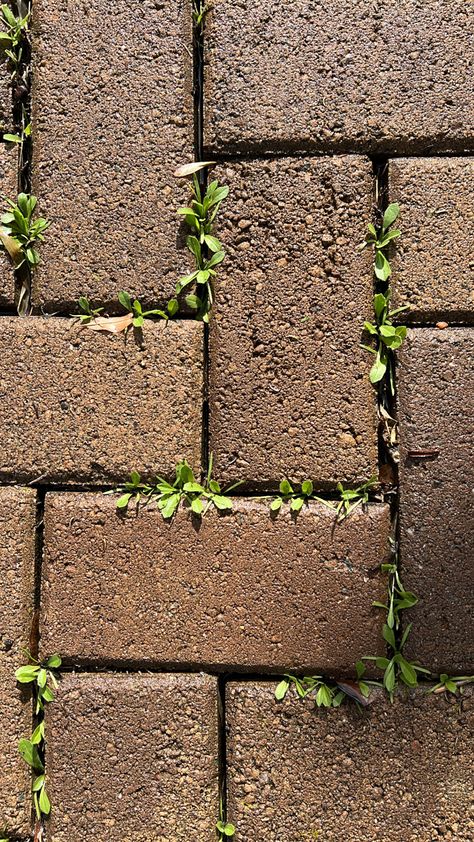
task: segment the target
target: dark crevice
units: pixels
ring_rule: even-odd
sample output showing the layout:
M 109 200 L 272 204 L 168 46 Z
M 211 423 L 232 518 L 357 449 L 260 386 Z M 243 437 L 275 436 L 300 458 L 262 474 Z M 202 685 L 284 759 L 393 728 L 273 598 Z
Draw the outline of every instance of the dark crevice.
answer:
M 219 675 L 218 678 L 218 782 L 220 798 L 220 804 L 219 817 L 224 821 L 228 821 L 227 810 L 227 762 L 226 757 L 227 747 L 226 714 L 225 679 L 223 675 Z
M 37 491 L 36 516 L 35 539 L 35 556 L 34 579 L 34 612 L 30 636 L 30 643 L 29 647 L 33 656 L 37 657 L 39 646 L 39 622 L 41 603 L 41 594 L 42 568 L 44 544 L 44 513 L 46 489 L 40 487 Z
M 310 148 L 299 143 L 284 142 L 279 145 L 275 142 L 264 140 L 260 142 L 249 141 L 229 146 L 229 150 L 214 149 L 210 147 L 203 147 L 203 155 L 207 158 L 221 162 L 230 163 L 248 160 L 284 158 L 331 157 L 354 155 L 375 158 L 426 158 L 472 157 L 474 153 L 474 148 L 468 149 L 461 147 L 457 150 L 452 148 L 445 151 L 428 146 L 424 149 L 407 147 L 403 150 L 386 148 L 380 151 L 369 147 L 362 141 L 360 145 L 349 142 L 334 143 L 328 147 Z

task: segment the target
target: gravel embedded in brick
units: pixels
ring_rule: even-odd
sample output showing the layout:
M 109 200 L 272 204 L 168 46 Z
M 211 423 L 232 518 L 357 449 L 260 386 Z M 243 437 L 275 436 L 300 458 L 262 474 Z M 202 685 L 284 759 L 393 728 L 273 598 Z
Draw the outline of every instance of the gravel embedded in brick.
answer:
M 72 674 L 64 677 L 54 703 L 47 710 L 48 758 L 48 779 L 53 808 L 48 830 L 51 842 L 82 842 L 87 838 L 102 842 L 118 839 L 122 842 L 183 842 L 190 838 L 190 827 L 194 839 L 204 842 L 214 842 L 219 800 L 217 773 L 218 753 L 217 680 L 205 675 L 162 675 Z
M 396 6 L 352 0 L 336 0 L 328 4 L 315 0 L 251 0 L 217 0 L 209 14 L 206 27 L 205 147 L 225 151 L 262 151 L 315 149 L 325 151 L 418 152 L 470 150 L 474 139 L 474 95 L 471 34 L 474 26 L 473 4 L 462 0 L 434 0 L 424 3 L 414 0 L 401 0 Z
M 420 328 L 409 332 L 408 340 L 401 352 L 398 379 L 401 458 L 400 514 L 401 561 L 404 585 L 419 596 L 420 604 L 409 611 L 409 618 L 414 623 L 406 651 L 432 670 L 461 674 L 474 671 L 473 597 L 471 585 L 474 573 L 474 504 L 473 500 L 474 470 L 473 460 L 474 372 L 473 360 L 474 340 L 472 329 L 457 328 L 441 330 Z
M 472 793 L 473 694 L 467 691 L 461 706 L 457 699 L 427 694 L 426 688 L 397 696 L 393 705 L 378 691 L 374 691 L 371 705 L 361 711 L 347 702 L 337 709 L 316 709 L 310 698 L 302 701 L 292 694 L 279 704 L 274 698 L 274 683 L 229 683 L 226 690 L 228 816 L 238 829 L 238 838 L 243 842 L 265 839 L 269 842 L 298 842 L 302 839 L 319 839 L 325 842 L 428 842 L 473 839 Z
M 191 321 L 145 322 L 141 338 L 130 333 L 127 338 L 94 332 L 66 319 L 31 317 L 23 319 L 4 317 L 0 339 L 1 380 L 0 391 L 0 428 L 2 443 L 0 479 L 18 481 L 114 483 L 128 478 L 132 468 L 149 477 L 159 473 L 173 476 L 175 463 L 184 457 L 198 470 L 200 465 L 202 400 L 202 325 Z
M 449 321 L 474 320 L 474 263 L 472 249 L 474 238 L 474 158 L 415 158 L 392 160 L 389 165 L 390 183 L 390 200 L 399 202 L 401 207 L 400 224 L 402 235 L 396 243 L 396 250 L 392 261 L 394 298 L 397 305 L 411 304 L 410 319 L 439 321 L 445 318 Z
M 9 199 L 16 201 L 18 190 L 17 180 L 18 158 L 18 152 L 17 148 L 9 149 L 2 143 L 0 143 L 0 195 L 5 196 Z M 13 307 L 15 296 L 15 284 L 14 271 L 12 265 L 3 248 L 0 252 L 0 306 L 5 307 Z M 7 209 L 7 203 L 2 201 L 1 208 L 3 214 Z
M 160 4 L 151 0 L 77 1 L 70 5 L 58 0 L 36 0 L 34 20 L 33 111 L 34 156 L 32 178 L 34 192 L 41 197 L 41 213 L 53 220 L 42 250 L 42 262 L 35 277 L 34 301 L 50 310 L 68 312 L 81 294 L 102 302 L 114 300 L 123 288 L 149 302 L 171 298 L 178 276 L 188 269 L 188 259 L 176 209 L 187 200 L 187 185 L 173 178 L 175 166 L 193 159 L 192 46 L 190 4 L 175 0 Z
M 387 506 L 371 505 L 367 513 L 357 511 L 346 521 L 336 526 L 333 513 L 319 503 L 302 511 L 295 522 L 285 508 L 273 522 L 265 502 L 235 499 L 233 514 L 220 517 L 210 510 L 198 525 L 182 510 L 172 523 L 164 522 L 156 507 L 150 506 L 124 518 L 115 513 L 116 499 L 94 494 L 57 493 L 46 496 L 42 632 L 43 651 L 59 651 L 69 659 L 95 663 L 109 659 L 154 664 L 252 670 L 319 669 L 351 672 L 356 659 L 365 654 L 384 654 L 380 613 L 371 602 L 385 598 L 386 582 L 378 570 L 388 551 L 389 511 Z
M 36 510 L 36 492 L 30 489 L 16 488 L 0 488 L 0 762 L 2 786 L 2 794 L 0 810 L 0 832 L 6 827 L 10 834 L 28 834 L 30 830 L 30 772 L 18 753 L 18 740 L 31 734 L 32 714 L 30 696 L 27 689 L 17 684 L 13 672 L 26 661 L 22 649 L 28 647 L 31 622 L 33 613 Z
M 230 187 L 232 199 L 221 221 L 220 236 L 228 253 L 218 276 L 215 313 L 211 323 L 210 358 L 210 445 L 217 474 L 226 481 L 245 480 L 251 486 L 276 487 L 283 475 L 298 481 L 310 477 L 320 487 L 333 487 L 339 480 L 364 481 L 376 472 L 377 456 L 375 393 L 368 380 L 369 354 L 360 348 L 363 320 L 372 314 L 373 279 L 370 255 L 356 251 L 364 230 L 364 221 L 371 216 L 372 172 L 370 161 L 357 155 L 334 158 L 296 159 L 290 158 L 231 164 L 217 172 Z

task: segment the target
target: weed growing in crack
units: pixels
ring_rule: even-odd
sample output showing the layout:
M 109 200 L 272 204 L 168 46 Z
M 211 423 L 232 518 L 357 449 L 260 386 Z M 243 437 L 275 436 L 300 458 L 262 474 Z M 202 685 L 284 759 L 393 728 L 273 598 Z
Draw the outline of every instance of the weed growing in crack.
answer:
M 376 228 L 372 223 L 367 224 L 368 233 L 364 242 L 358 247 L 362 250 L 368 247 L 372 248 L 374 253 L 374 272 L 377 279 L 386 283 L 391 275 L 391 265 L 386 255 L 385 251 L 390 242 L 400 237 L 402 232 L 398 229 L 389 230 L 399 216 L 400 209 L 398 203 L 392 203 L 387 208 L 383 215 L 382 222 L 380 226 Z
M 10 61 L 12 78 L 18 78 L 22 67 L 25 41 L 29 41 L 29 27 L 31 15 L 30 3 L 16 3 L 17 9 L 17 14 L 6 4 L 1 4 L 0 8 L 1 12 L 0 26 L 5 27 L 0 33 L 0 41 L 4 45 L 4 52 Z M 21 7 L 25 8 L 21 12 Z
M 32 685 L 34 703 L 35 727 L 30 738 L 20 740 L 18 746 L 19 752 L 23 759 L 33 771 L 34 775 L 32 786 L 34 808 L 38 822 L 50 814 L 51 806 L 46 789 L 44 763 L 45 734 L 44 713 L 45 705 L 54 700 L 54 691 L 58 685 L 59 677 L 58 670 L 61 665 L 61 658 L 57 655 L 53 655 L 43 662 L 37 661 L 27 652 L 29 663 L 16 670 L 15 675 L 18 682 Z
M 21 289 L 18 304 L 18 311 L 21 315 L 28 311 L 31 286 L 31 275 L 40 260 L 36 245 L 44 240 L 45 231 L 50 227 L 50 221 L 45 218 L 39 217 L 32 219 L 37 203 L 37 197 L 20 192 L 16 202 L 4 197 L 9 209 L 1 217 L 0 242 L 14 265 L 17 275 L 21 281 Z
M 393 318 L 409 308 L 409 304 L 390 311 L 390 290 L 386 294 L 378 293 L 374 296 L 374 302 L 375 323 L 364 321 L 364 329 L 371 335 L 376 337 L 377 343 L 376 349 L 366 345 L 361 345 L 364 349 L 375 355 L 376 358 L 369 375 L 370 382 L 375 385 L 384 379 L 387 374 L 391 396 L 394 396 L 394 358 L 393 353 L 401 346 L 407 335 L 407 326 L 393 326 Z
M 215 162 L 199 162 L 181 167 L 174 173 L 177 178 L 191 178 L 191 188 L 192 196 L 189 206 L 180 208 L 177 213 L 183 216 L 191 232 L 186 239 L 186 244 L 195 261 L 195 269 L 189 274 L 180 278 L 176 286 L 176 294 L 180 294 L 188 285 L 194 284 L 194 292 L 188 294 L 185 298 L 188 307 L 195 311 L 197 319 L 208 322 L 213 302 L 212 280 L 216 275 L 216 268 L 224 261 L 225 253 L 220 242 L 213 234 L 214 224 L 222 202 L 228 195 L 230 189 L 226 186 L 219 186 L 218 180 L 212 181 L 205 190 L 200 184 L 197 173 Z
M 302 699 L 309 696 L 313 697 L 317 707 L 339 707 L 344 700 L 351 699 L 363 706 L 367 706 L 370 692 L 369 682 L 360 681 L 356 682 L 346 681 L 347 682 L 327 681 L 321 675 L 298 677 L 290 674 L 286 674 L 277 686 L 275 692 L 275 698 L 279 701 L 284 699 L 291 687 L 295 689 L 297 696 Z
M 118 510 L 126 510 L 132 502 L 137 506 L 141 503 L 155 502 L 164 519 L 170 519 L 182 504 L 194 514 L 200 517 L 205 515 L 211 506 L 220 511 L 231 511 L 233 506 L 232 499 L 226 495 L 242 483 L 238 482 L 222 490 L 218 482 L 212 478 L 213 459 L 211 454 L 208 471 L 203 483 L 198 482 L 191 468 L 186 460 L 179 462 L 175 470 L 176 479 L 172 484 L 159 476 L 154 484 L 141 483 L 140 473 L 133 471 L 129 481 L 110 493 L 120 493 L 116 505 Z
M 224 812 L 223 801 L 220 797 L 219 806 L 219 819 L 216 823 L 216 829 L 217 835 L 219 842 L 224 842 L 224 840 L 232 838 L 234 836 L 236 829 L 234 825 L 226 820 Z
M 354 489 L 345 489 L 341 483 L 337 483 L 337 490 L 340 495 L 340 500 L 336 502 L 321 498 L 314 493 L 314 483 L 310 480 L 303 480 L 299 490 L 295 490 L 287 479 L 280 480 L 279 493 L 272 501 L 270 505 L 270 511 L 277 515 L 284 503 L 289 503 L 291 512 L 297 513 L 311 501 L 317 501 L 336 513 L 338 522 L 348 517 L 359 505 L 365 506 L 369 501 L 369 493 L 377 483 L 376 477 L 372 477 L 366 482 Z
M 207 14 L 211 7 L 201 0 L 193 0 L 192 9 L 192 14 L 193 24 L 194 28 L 198 35 L 202 35 L 203 33 L 205 18 Z
M 130 328 L 141 329 L 146 319 L 158 318 L 167 320 L 175 315 L 179 306 L 176 299 L 171 299 L 168 303 L 166 311 L 159 309 L 144 310 L 139 300 L 132 299 L 128 292 L 122 291 L 118 294 L 118 300 L 120 304 L 126 311 L 125 315 L 108 317 L 100 314 L 104 313 L 104 307 L 93 308 L 86 296 L 81 296 L 78 301 L 79 308 L 82 312 L 71 317 L 79 320 L 81 324 L 99 332 L 127 333 Z
M 435 686 L 430 689 L 429 693 L 439 694 L 444 692 L 448 694 L 449 693 L 455 695 L 462 695 L 464 686 L 469 685 L 474 683 L 474 675 L 468 676 L 450 676 L 444 673 L 439 675 L 439 679 Z

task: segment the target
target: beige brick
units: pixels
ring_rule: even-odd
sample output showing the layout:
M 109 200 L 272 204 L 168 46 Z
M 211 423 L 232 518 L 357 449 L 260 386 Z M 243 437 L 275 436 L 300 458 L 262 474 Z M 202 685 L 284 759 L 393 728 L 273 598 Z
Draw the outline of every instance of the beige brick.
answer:
M 68 312 L 81 294 L 103 302 L 114 300 L 123 288 L 149 302 L 171 298 L 177 279 L 189 265 L 176 209 L 187 200 L 187 186 L 173 177 L 175 166 L 193 159 L 192 45 L 190 0 L 171 0 L 165 4 L 147 0 L 95 0 L 75 0 L 73 4 L 57 0 L 35 0 L 33 61 L 33 122 L 34 152 L 32 178 L 34 191 L 41 196 L 41 210 L 53 223 L 42 250 L 43 260 L 35 276 L 34 301 L 50 310 Z
M 439 321 L 445 318 L 449 321 L 474 320 L 474 264 L 472 250 L 474 238 L 474 158 L 415 158 L 390 161 L 390 200 L 399 202 L 401 207 L 400 224 L 402 235 L 396 243 L 396 250 L 392 261 L 394 298 L 397 305 L 409 303 L 411 307 L 410 319 Z
M 228 816 L 237 828 L 239 842 L 253 842 L 259 838 L 274 842 L 298 842 L 303 839 L 331 842 L 428 842 L 472 839 L 474 827 L 472 806 L 473 695 L 466 694 L 461 706 L 457 699 L 428 695 L 426 688 L 396 697 L 393 705 L 376 690 L 371 705 L 360 711 L 352 702 L 336 709 L 316 709 L 312 700 L 301 701 L 293 694 L 280 703 L 274 700 L 275 684 L 229 683 L 226 693 Z
M 145 475 L 174 474 L 174 464 L 185 456 L 198 470 L 200 465 L 202 397 L 202 325 L 191 321 L 145 323 L 142 338 L 95 333 L 71 320 L 56 318 L 3 318 L 0 348 L 2 373 L 0 389 L 0 429 L 2 438 L 1 479 L 27 481 L 112 483 L 128 477 L 133 468 Z
M 419 152 L 470 150 L 474 136 L 474 90 L 471 64 L 474 12 L 472 3 L 461 0 L 402 0 L 396 5 L 376 3 L 369 5 L 363 0 L 334 0 L 330 4 L 321 0 L 290 0 L 269 4 L 267 0 L 216 0 L 208 17 L 206 32 L 205 143 L 208 148 L 226 151 L 322 150 L 326 151 Z
M 356 251 L 363 234 L 364 222 L 371 214 L 372 172 L 370 161 L 359 156 L 331 158 L 297 159 L 290 158 L 233 164 L 220 169 L 221 180 L 229 184 L 232 198 L 221 221 L 220 234 L 228 254 L 219 275 L 215 313 L 211 325 L 210 360 L 210 442 L 217 474 L 227 481 L 242 479 L 254 486 L 275 487 L 283 475 L 298 481 L 310 477 L 320 487 L 333 487 L 338 480 L 363 481 L 376 472 L 377 446 L 374 390 L 368 381 L 369 355 L 360 348 L 362 323 L 372 312 L 373 278 L 369 254 Z
M 398 379 L 401 457 L 400 474 L 400 545 L 404 585 L 418 595 L 420 603 L 408 612 L 413 624 L 407 651 L 432 670 L 461 673 L 474 671 L 473 594 L 471 585 L 474 573 L 474 500 L 472 491 L 474 484 L 473 439 L 474 395 L 473 338 L 472 330 L 460 328 L 440 330 L 420 328 L 411 331 L 400 356 Z
M 48 757 L 47 772 L 53 808 L 48 833 L 51 842 L 82 842 L 86 837 L 98 842 L 108 842 L 115 838 L 125 842 L 183 842 L 192 836 L 201 842 L 214 842 L 219 799 L 217 776 L 218 749 L 217 684 L 216 679 L 203 675 L 156 675 L 72 674 L 64 678 L 55 701 L 47 710 Z
M 359 511 L 338 526 L 331 511 L 317 503 L 302 511 L 295 522 L 285 510 L 273 522 L 266 502 L 236 499 L 234 513 L 221 517 L 209 510 L 198 527 L 183 510 L 171 523 L 164 522 L 156 508 L 149 507 L 125 519 L 115 513 L 115 499 L 93 494 L 57 493 L 46 496 L 42 640 L 44 652 L 59 651 L 70 660 L 97 663 L 111 658 L 115 661 L 246 670 L 322 669 L 351 672 L 356 659 L 365 654 L 384 653 L 380 613 L 371 603 L 385 597 L 386 584 L 378 569 L 388 550 L 389 508 L 372 504 L 367 513 Z
M 29 489 L 3 487 L 0 491 L 0 761 L 2 788 L 0 815 L 0 831 L 5 828 L 10 834 L 28 834 L 30 829 L 30 772 L 18 753 L 18 740 L 31 734 L 32 716 L 30 696 L 27 689 L 17 684 L 14 675 L 15 670 L 25 662 L 24 648 L 28 647 L 31 621 L 33 613 L 36 509 L 36 493 Z

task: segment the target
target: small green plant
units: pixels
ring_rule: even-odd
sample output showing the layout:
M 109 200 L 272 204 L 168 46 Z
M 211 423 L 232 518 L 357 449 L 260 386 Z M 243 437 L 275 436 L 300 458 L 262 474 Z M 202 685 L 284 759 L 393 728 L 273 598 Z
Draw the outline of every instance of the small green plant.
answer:
M 386 294 L 378 293 L 374 296 L 374 303 L 375 323 L 364 321 L 364 329 L 377 340 L 375 349 L 367 345 L 361 345 L 364 349 L 375 355 L 376 359 L 372 366 L 369 376 L 370 382 L 375 385 L 383 379 L 388 372 L 389 391 L 394 395 L 394 352 L 401 346 L 407 335 L 407 326 L 394 326 L 392 321 L 395 316 L 409 308 L 408 304 L 390 311 L 389 305 L 390 297 L 390 290 Z
M 16 144 L 21 145 L 24 143 L 25 139 L 31 136 L 31 123 L 28 123 L 21 132 L 21 135 L 17 134 L 11 134 L 7 133 L 3 135 L 3 140 L 7 142 Z
M 37 204 L 37 197 L 20 192 L 16 202 L 4 197 L 9 209 L 0 218 L 3 227 L 0 233 L 0 238 L 3 246 L 10 256 L 17 270 L 26 262 L 31 271 L 39 264 L 39 255 L 36 249 L 36 243 L 44 241 L 44 235 L 51 223 L 46 219 L 41 217 L 33 219 L 33 214 Z
M 299 677 L 290 674 L 286 674 L 277 686 L 275 692 L 275 698 L 279 701 L 284 699 L 291 687 L 294 687 L 298 697 L 302 699 L 312 695 L 317 707 L 339 707 L 345 699 L 351 698 L 363 706 L 367 705 L 370 692 L 369 684 L 361 680 L 357 682 L 328 682 L 321 675 Z
M 400 229 L 391 229 L 391 227 L 398 217 L 400 212 L 399 203 L 391 203 L 384 212 L 380 226 L 376 227 L 371 223 L 367 224 L 368 232 L 366 238 L 360 247 L 360 251 L 368 247 L 372 248 L 374 253 L 374 271 L 378 280 L 386 282 L 391 275 L 391 268 L 390 263 L 386 256 L 385 251 L 391 241 L 400 237 L 401 233 Z
M 182 503 L 196 516 L 204 516 L 210 507 L 214 506 L 218 511 L 231 511 L 233 506 L 232 499 L 226 495 L 242 483 L 238 482 L 222 490 L 219 483 L 212 478 L 213 460 L 211 454 L 208 471 L 203 483 L 198 482 L 191 468 L 185 459 L 179 462 L 175 470 L 175 481 L 171 483 L 160 477 L 152 484 L 142 483 L 140 474 L 134 470 L 131 474 L 130 481 L 111 492 L 120 494 L 116 504 L 118 510 L 126 510 L 131 503 L 138 505 L 143 502 L 155 501 L 164 519 L 171 518 Z
M 29 6 L 25 14 L 18 13 L 16 16 L 8 4 L 1 4 L 0 8 L 1 12 L 1 17 L 0 26 L 4 26 L 4 30 L 0 32 L 0 41 L 5 45 L 4 52 L 11 62 L 12 72 L 12 77 L 18 76 L 20 71 L 23 59 L 24 45 L 29 38 L 29 28 L 31 13 Z
M 341 482 L 337 484 L 337 490 L 340 495 L 340 500 L 333 505 L 337 514 L 338 520 L 343 520 L 347 517 L 359 506 L 364 506 L 368 504 L 369 500 L 369 493 L 377 484 L 377 478 L 373 475 L 369 480 L 354 489 L 345 489 Z
M 97 331 L 116 333 L 126 332 L 131 328 L 139 329 L 143 326 L 145 319 L 152 319 L 156 317 L 167 320 L 175 315 L 179 309 L 178 300 L 172 299 L 168 302 L 166 311 L 158 309 L 143 310 L 140 300 L 134 299 L 125 291 L 121 291 L 118 295 L 119 304 L 126 310 L 126 315 L 107 317 L 104 313 L 104 307 L 93 308 L 88 298 L 81 296 L 78 301 L 78 305 L 81 312 L 77 315 L 72 315 L 72 317 L 79 320 L 81 324 Z
M 118 300 L 125 310 L 131 314 L 133 327 L 138 328 L 142 327 L 145 319 L 149 318 L 158 317 L 163 319 L 167 319 L 172 315 L 176 314 L 178 307 L 178 303 L 176 299 L 172 299 L 167 306 L 167 312 L 161 309 L 157 309 L 143 310 L 140 302 L 136 299 L 132 300 L 129 294 L 122 290 L 118 295 Z
M 46 789 L 44 762 L 44 745 L 45 737 L 44 706 L 54 700 L 54 691 L 58 685 L 59 677 L 58 670 L 61 665 L 61 658 L 57 655 L 53 655 L 43 662 L 36 661 L 28 651 L 27 655 L 29 663 L 16 670 L 15 675 L 18 682 L 32 685 L 35 711 L 35 719 L 36 725 L 29 739 L 21 739 L 18 745 L 19 753 L 23 759 L 34 772 L 34 777 L 32 785 L 33 801 L 37 820 L 40 821 L 43 816 L 49 816 L 51 805 Z
M 462 695 L 463 690 L 463 686 L 474 683 L 474 676 L 450 676 L 447 674 L 440 674 L 438 683 L 431 688 L 429 692 L 437 694 L 445 692 L 455 695 Z
M 215 162 L 201 162 L 180 167 L 175 173 L 176 177 L 191 177 L 192 198 L 189 206 L 180 208 L 178 214 L 183 215 L 191 233 L 187 236 L 186 244 L 195 261 L 195 269 L 189 274 L 180 278 L 176 286 L 176 295 L 191 284 L 194 284 L 194 292 L 188 294 L 185 298 L 187 305 L 196 312 L 196 318 L 209 322 L 209 313 L 213 303 L 212 281 L 216 274 L 216 268 L 224 261 L 225 254 L 220 242 L 213 234 L 214 223 L 222 202 L 227 196 L 230 189 L 226 186 L 220 186 L 217 180 L 212 181 L 205 190 L 200 184 L 197 173 Z
M 310 480 L 305 480 L 301 483 L 300 490 L 296 491 L 287 479 L 282 479 L 279 485 L 279 494 L 272 501 L 270 505 L 270 510 L 275 513 L 279 511 L 284 503 L 290 503 L 290 511 L 298 512 L 311 500 L 315 499 L 327 505 L 327 501 L 321 500 L 313 495 L 313 482 Z
M 374 662 L 376 667 L 383 672 L 382 685 L 392 701 L 396 689 L 400 682 L 411 688 L 418 686 L 418 673 L 430 674 L 429 670 L 421 666 L 417 662 L 406 659 L 403 653 L 404 648 L 412 627 L 412 623 L 408 623 L 399 640 L 399 634 L 401 630 L 401 612 L 412 607 L 417 604 L 418 599 L 414 593 L 406 590 L 401 581 L 397 563 L 381 564 L 381 571 L 389 574 L 388 593 L 388 598 L 386 603 L 375 601 L 373 605 L 383 609 L 386 613 L 386 620 L 382 629 L 382 635 L 389 647 L 389 657 L 365 656 L 355 665 L 358 679 L 362 678 L 366 669 L 364 662 L 369 661 Z
M 101 315 L 104 311 L 103 307 L 96 308 L 92 308 L 92 307 L 89 301 L 85 296 L 81 296 L 78 301 L 79 308 L 82 312 L 77 316 L 73 316 L 73 318 L 78 318 L 82 324 L 88 324 L 95 319 Z
M 345 489 L 341 483 L 336 484 L 341 499 L 337 502 L 321 498 L 314 493 L 314 483 L 310 480 L 303 480 L 299 490 L 295 489 L 286 478 L 279 483 L 279 494 L 271 501 L 270 510 L 275 514 L 279 512 L 284 503 L 289 503 L 291 511 L 297 513 L 312 500 L 320 503 L 336 512 L 338 521 L 342 521 L 348 516 L 360 505 L 368 504 L 370 490 L 377 484 L 376 476 L 371 478 L 355 489 Z
M 193 23 L 196 30 L 198 34 L 202 35 L 205 18 L 207 14 L 210 9 L 210 6 L 202 2 L 202 0 L 193 0 L 192 13 Z

